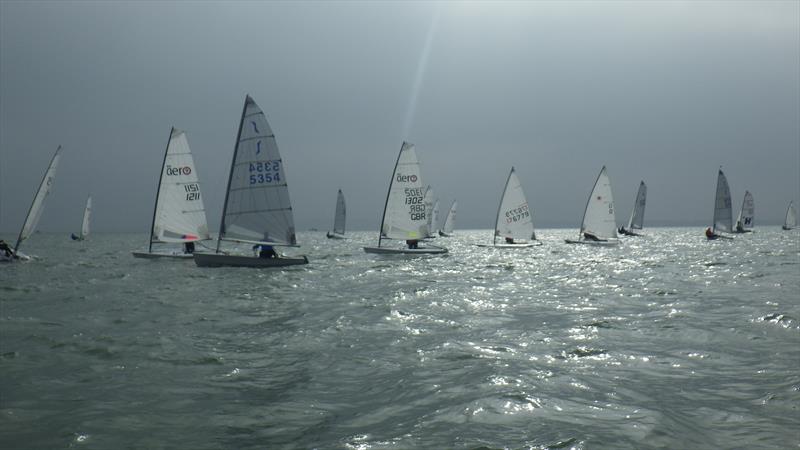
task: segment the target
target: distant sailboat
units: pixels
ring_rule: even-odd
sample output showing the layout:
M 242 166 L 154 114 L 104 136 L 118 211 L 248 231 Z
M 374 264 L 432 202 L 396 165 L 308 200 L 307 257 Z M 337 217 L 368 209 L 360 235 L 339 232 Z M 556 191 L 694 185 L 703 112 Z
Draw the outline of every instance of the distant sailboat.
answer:
M 476 244 L 481 247 L 516 248 L 531 247 L 535 245 L 541 245 L 541 241 L 537 241 L 532 220 L 532 213 L 521 185 L 513 166 L 510 171 L 499 203 L 493 235 L 493 241 L 492 245 L 484 244 Z M 504 240 L 497 242 L 498 237 Z
M 84 240 L 88 237 L 90 229 L 90 219 L 92 204 L 91 196 L 88 196 L 84 212 L 81 230 L 79 235 L 72 233 L 70 238 L 73 240 L 80 241 Z
M 53 156 L 35 195 L 14 247 L 11 257 L 4 253 L 0 253 L 0 261 L 5 262 L 16 260 L 29 260 L 30 257 L 19 252 L 20 245 L 33 234 L 43 211 L 44 202 L 50 191 L 55 175 L 61 152 L 61 146 L 59 146 Z
M 456 214 L 457 205 L 457 201 L 454 200 L 451 206 L 447 215 L 444 223 L 441 230 L 439 231 L 439 235 L 443 237 L 452 237 L 455 226 Z
M 368 253 L 389 254 L 437 254 L 446 253 L 448 249 L 431 245 L 420 247 L 417 243 L 428 236 L 428 230 L 427 213 L 424 201 L 425 191 L 425 186 L 422 179 L 419 161 L 413 144 L 403 141 L 391 178 L 379 234 L 378 247 L 364 247 L 364 251 Z M 381 245 L 384 239 L 389 239 L 406 241 L 407 248 L 387 247 Z
M 734 232 L 739 233 L 753 232 L 754 222 L 754 199 L 752 194 L 748 191 L 746 191 L 744 197 L 742 205 L 736 224 Z
M 586 205 L 578 240 L 565 239 L 565 243 L 576 244 L 603 245 L 605 246 L 616 245 L 619 243 L 617 234 L 614 205 L 610 181 L 605 165 L 603 166 L 597 178 Z
M 633 209 L 628 224 L 627 229 L 623 226 L 618 230 L 620 234 L 628 236 L 642 236 L 639 234 L 634 232 L 633 230 L 639 230 L 643 229 L 643 223 L 646 201 L 647 187 L 643 180 L 641 181 L 639 187 Z
M 338 191 L 333 230 L 333 232 L 327 232 L 326 237 L 334 239 L 346 239 L 345 234 L 346 209 L 345 200 L 342 192 L 340 188 Z
M 733 238 L 719 234 L 719 232 L 725 232 L 729 233 L 733 231 L 732 206 L 730 191 L 726 177 L 721 169 L 719 169 L 715 195 L 715 200 L 714 213 L 712 223 L 712 227 L 707 228 L 705 234 L 710 241 L 718 238 L 733 239 Z
M 284 167 L 274 135 L 263 112 L 251 97 L 247 95 L 243 108 L 229 175 L 218 240 L 215 253 L 194 253 L 195 264 L 202 267 L 234 266 L 239 267 L 275 267 L 308 264 L 306 256 L 296 257 L 281 256 L 272 250 L 272 246 L 297 246 L 292 209 Z M 256 249 L 261 248 L 260 257 L 232 255 L 221 251 L 221 242 L 232 242 L 250 244 Z
M 193 258 L 194 242 L 211 239 L 209 232 L 198 176 L 185 132 L 172 127 L 170 133 L 161 169 L 152 219 L 148 250 L 131 252 L 135 258 Z M 153 244 L 169 244 L 173 246 L 168 250 L 153 251 Z M 179 249 L 174 247 L 175 244 L 182 244 L 183 248 Z
M 789 205 L 786 212 L 785 221 L 782 227 L 783 230 L 791 230 L 797 226 L 797 213 L 793 204 L 794 203 L 790 201 Z
M 430 239 L 436 238 L 439 230 L 434 230 L 438 222 L 439 210 L 439 200 L 435 199 L 432 206 L 430 210 L 428 225 L 429 234 L 428 237 Z M 430 192 L 433 192 L 432 188 Z

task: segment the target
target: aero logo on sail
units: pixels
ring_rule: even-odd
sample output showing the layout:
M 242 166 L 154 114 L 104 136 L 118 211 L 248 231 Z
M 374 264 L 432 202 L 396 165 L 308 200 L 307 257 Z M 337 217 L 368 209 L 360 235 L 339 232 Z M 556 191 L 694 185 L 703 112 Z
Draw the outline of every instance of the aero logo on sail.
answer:
M 410 175 L 403 175 L 399 173 L 398 172 L 396 179 L 397 182 L 409 182 L 414 183 L 417 181 L 418 177 L 414 174 Z
M 173 168 L 172 166 L 168 165 L 167 165 L 166 169 L 166 173 L 168 176 L 179 175 L 190 175 L 192 171 L 192 169 L 188 166 Z

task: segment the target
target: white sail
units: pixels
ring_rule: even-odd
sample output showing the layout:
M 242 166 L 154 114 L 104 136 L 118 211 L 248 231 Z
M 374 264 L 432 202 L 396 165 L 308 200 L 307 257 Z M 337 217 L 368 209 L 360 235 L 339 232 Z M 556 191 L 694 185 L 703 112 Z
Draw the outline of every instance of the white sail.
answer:
M 346 209 L 345 200 L 342 192 L 340 188 L 337 195 L 337 199 L 333 232 L 336 234 L 343 235 L 345 231 Z
M 86 204 L 82 224 L 80 238 L 81 240 L 85 239 L 89 235 L 90 229 L 90 220 L 92 205 L 92 201 L 91 196 L 88 196 Z
M 454 230 L 455 226 L 456 217 L 457 201 L 453 201 L 453 202 L 442 227 L 442 231 L 447 234 L 451 234 Z
M 643 224 L 646 201 L 647 187 L 643 180 L 640 184 L 632 213 L 628 225 L 628 229 L 643 229 Z
M 746 191 L 744 197 L 741 209 L 737 221 L 736 226 L 737 230 L 752 230 L 754 226 L 754 199 L 752 194 L 748 191 Z
M 717 231 L 732 232 L 732 205 L 729 187 L 727 180 L 721 169 L 719 169 L 715 197 L 715 204 L 712 231 Z
M 605 166 L 603 166 L 598 176 L 592 191 L 589 197 L 582 222 L 580 233 L 582 238 L 588 233 L 593 235 L 600 239 L 606 239 L 617 238 L 617 233 L 614 206 L 612 191 L 609 177 Z
M 797 226 L 797 214 L 792 201 L 790 203 L 787 209 L 785 220 L 783 228 L 787 230 L 792 229 Z
M 520 182 L 515 172 L 514 166 L 512 167 L 506 182 L 501 199 L 496 220 L 494 240 L 496 241 L 497 237 L 513 239 L 515 241 L 526 241 L 530 239 L 535 239 L 534 229 L 532 219 L 532 212 L 530 209 Z
M 427 228 L 428 232 L 429 237 L 432 229 L 435 224 L 432 221 L 433 215 L 434 195 L 434 191 L 430 185 L 425 189 L 424 201 L 425 207 Z
M 34 232 L 43 211 L 44 202 L 50 191 L 53 182 L 61 152 L 61 146 L 59 146 L 54 154 L 35 195 L 21 230 L 14 248 L 14 253 L 16 253 L 21 243 L 29 237 Z
M 160 177 L 151 230 L 150 251 L 153 243 L 180 243 L 210 239 L 205 211 L 198 176 L 185 132 L 172 127 L 166 149 Z
M 403 141 L 393 173 L 385 206 L 383 219 L 381 227 L 381 238 L 408 240 L 422 239 L 428 235 L 427 216 L 424 201 L 425 189 L 414 145 Z
M 438 221 L 439 213 L 439 209 L 440 207 L 438 198 L 434 202 L 433 207 L 431 213 L 429 228 L 429 232 L 431 235 L 435 235 L 434 229 Z
M 247 96 L 244 105 L 240 123 L 237 141 L 231 165 L 219 236 L 220 241 L 225 240 L 254 243 L 266 243 L 284 245 L 296 245 L 295 229 L 292 210 L 283 162 L 279 153 L 275 138 L 264 114 L 251 97 Z

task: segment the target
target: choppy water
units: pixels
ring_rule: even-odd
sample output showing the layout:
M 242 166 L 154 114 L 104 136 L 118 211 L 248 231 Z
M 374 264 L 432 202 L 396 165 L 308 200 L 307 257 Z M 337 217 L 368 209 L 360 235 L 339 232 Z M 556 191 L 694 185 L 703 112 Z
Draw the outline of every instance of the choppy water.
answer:
M 487 241 L 491 232 L 459 232 L 456 238 L 436 240 L 452 251 L 445 257 L 392 257 L 364 254 L 360 244 L 374 244 L 375 233 L 353 233 L 350 241 L 331 241 L 322 232 L 298 234 L 311 265 L 283 270 L 199 269 L 192 262 L 135 260 L 128 251 L 144 247 L 145 235 L 92 235 L 90 242 L 74 243 L 65 235 L 38 234 L 25 243 L 24 251 L 46 257 L 27 264 L 0 264 L 0 447 L 113 449 L 390 448 L 799 448 L 800 437 L 800 233 L 765 227 L 732 241 L 707 242 L 698 228 L 649 229 L 647 238 L 627 238 L 618 249 L 563 245 L 576 230 L 539 230 L 544 247 L 510 250 L 480 249 L 470 244 Z

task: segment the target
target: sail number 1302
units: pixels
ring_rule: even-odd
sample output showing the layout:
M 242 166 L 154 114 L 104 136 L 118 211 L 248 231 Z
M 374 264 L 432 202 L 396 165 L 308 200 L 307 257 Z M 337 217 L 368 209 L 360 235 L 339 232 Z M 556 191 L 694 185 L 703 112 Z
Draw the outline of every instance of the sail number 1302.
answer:
M 264 162 L 259 162 L 249 163 L 249 181 L 250 185 L 277 182 L 281 181 L 280 172 L 280 161 L 266 161 Z

